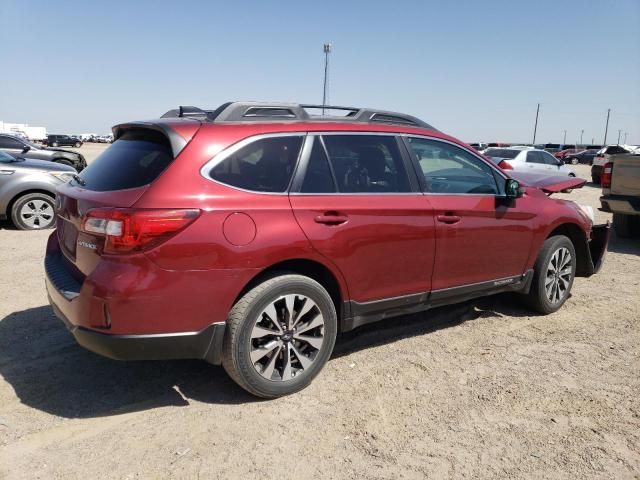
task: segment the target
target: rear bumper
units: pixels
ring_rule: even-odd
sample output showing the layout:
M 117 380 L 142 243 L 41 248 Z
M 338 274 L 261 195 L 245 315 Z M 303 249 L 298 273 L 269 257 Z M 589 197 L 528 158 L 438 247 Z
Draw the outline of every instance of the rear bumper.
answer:
M 98 301 L 94 296 L 87 292 L 90 286 L 79 284 L 66 269 L 59 253 L 51 252 L 45 256 L 45 284 L 50 303 L 56 316 L 61 319 L 80 345 L 89 350 L 106 357 L 118 360 L 201 359 L 213 364 L 220 364 L 223 340 L 226 326 L 225 322 L 213 323 L 198 331 L 144 334 L 125 334 L 111 333 L 108 327 L 86 327 L 87 316 L 94 315 L 102 316 L 106 303 Z
M 615 213 L 627 215 L 640 215 L 640 197 L 636 196 L 616 195 L 605 195 L 600 197 L 601 206 L 600 210 L 611 213 Z
M 76 340 L 79 345 L 97 354 L 116 360 L 157 360 L 180 359 L 202 359 L 210 363 L 217 365 L 221 364 L 222 345 L 225 329 L 225 323 L 219 323 L 213 324 L 199 332 L 187 332 L 164 334 L 140 335 L 115 335 L 92 330 L 79 326 L 75 326 L 69 321 L 50 295 L 49 300 L 54 312 L 65 324 Z

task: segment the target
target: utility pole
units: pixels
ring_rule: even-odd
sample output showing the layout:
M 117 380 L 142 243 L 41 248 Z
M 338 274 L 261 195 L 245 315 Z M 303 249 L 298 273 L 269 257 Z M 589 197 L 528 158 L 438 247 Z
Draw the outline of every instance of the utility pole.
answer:
M 627 138 L 628 132 L 625 132 L 624 135 L 624 143 L 626 146 L 627 142 Z
M 565 128 L 564 132 L 563 141 L 563 145 L 566 144 L 566 137 L 567 131 Z
M 325 43 L 323 46 L 323 51 L 325 55 L 324 75 L 323 92 L 322 111 L 322 115 L 326 114 L 325 113 L 326 100 L 327 88 L 327 78 L 329 59 L 329 55 L 331 52 L 332 47 L 331 43 Z
M 582 145 L 583 141 L 583 137 L 584 129 L 582 129 L 581 132 L 580 141 L 580 145 Z
M 620 139 L 622 130 L 619 129 L 618 132 L 618 138 L 617 145 L 620 145 Z
M 610 115 L 610 109 L 608 109 L 607 114 L 607 116 L 605 130 L 603 145 L 604 146 L 606 146 L 607 135 L 608 131 L 608 127 Z
M 538 102 L 537 107 L 535 122 L 533 136 L 533 140 L 532 145 L 535 145 L 536 135 L 537 131 L 537 127 L 539 114 L 540 105 Z

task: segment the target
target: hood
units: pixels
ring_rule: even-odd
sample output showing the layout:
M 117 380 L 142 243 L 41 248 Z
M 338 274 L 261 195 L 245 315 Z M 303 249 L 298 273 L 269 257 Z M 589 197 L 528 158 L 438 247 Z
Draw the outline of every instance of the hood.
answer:
M 584 178 L 550 175 L 529 173 L 513 172 L 509 171 L 509 176 L 520 182 L 522 186 L 537 188 L 546 193 L 557 193 L 571 189 L 580 188 L 587 182 Z
M 25 159 L 20 159 L 14 162 L 0 162 L 0 166 L 8 166 L 20 169 L 28 169 L 41 171 L 77 172 L 74 168 L 70 166 L 56 163 L 47 160 Z

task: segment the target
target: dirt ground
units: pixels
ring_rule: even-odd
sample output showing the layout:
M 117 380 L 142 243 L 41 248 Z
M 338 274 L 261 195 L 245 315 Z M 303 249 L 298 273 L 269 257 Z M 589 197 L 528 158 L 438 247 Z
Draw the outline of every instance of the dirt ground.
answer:
M 640 241 L 623 241 L 613 236 L 603 270 L 596 277 L 575 280 L 572 297 L 558 313 L 544 317 L 530 314 L 514 296 L 502 295 L 372 325 L 339 337 L 333 358 L 312 385 L 302 393 L 272 401 L 258 401 L 236 386 L 220 368 L 196 361 L 122 363 L 102 358 L 78 347 L 47 304 L 43 283 L 43 253 L 48 232 L 22 232 L 0 226 L 0 478 L 84 479 L 195 478 L 340 478 L 355 479 L 500 478 L 609 479 L 640 478 Z M 599 189 L 590 185 L 565 196 L 598 208 Z M 88 145 L 81 148 L 90 161 L 103 146 Z M 587 178 L 588 167 L 578 166 L 578 174 Z M 609 215 L 596 211 L 599 222 L 607 220 Z

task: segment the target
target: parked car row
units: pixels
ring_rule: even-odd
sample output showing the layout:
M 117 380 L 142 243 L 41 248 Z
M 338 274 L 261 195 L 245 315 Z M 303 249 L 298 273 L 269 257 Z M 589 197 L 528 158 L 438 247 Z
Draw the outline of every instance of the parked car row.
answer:
M 566 167 L 563 161 L 556 158 L 546 151 L 525 146 L 516 146 L 518 147 L 498 148 L 488 148 L 483 151 L 483 155 L 490 159 L 500 168 L 504 170 L 526 171 L 565 176 L 576 177 L 575 172 Z
M 113 135 L 90 135 L 92 136 L 88 136 L 85 140 L 86 142 L 99 143 L 112 143 L 113 141 Z
M 29 230 L 50 228 L 54 226 L 55 222 L 54 201 L 57 187 L 70 180 L 77 174 L 76 170 L 70 166 L 43 160 L 17 158 L 4 151 L 0 150 L 0 219 L 10 219 L 18 229 Z

